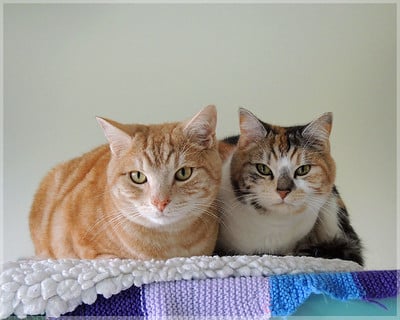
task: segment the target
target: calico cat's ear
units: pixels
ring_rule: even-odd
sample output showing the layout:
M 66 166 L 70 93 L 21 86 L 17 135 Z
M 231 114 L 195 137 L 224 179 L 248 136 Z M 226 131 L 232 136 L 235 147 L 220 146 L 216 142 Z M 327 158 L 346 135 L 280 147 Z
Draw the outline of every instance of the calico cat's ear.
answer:
M 211 148 L 215 144 L 216 140 L 215 135 L 217 119 L 217 113 L 215 105 L 210 105 L 205 107 L 190 120 L 184 123 L 183 130 L 184 134 L 190 139 L 194 142 L 206 148 Z
M 324 144 L 328 142 L 330 134 L 332 127 L 333 116 L 331 112 L 327 112 L 322 115 L 307 125 L 303 131 L 303 136 L 310 142 L 319 142 Z
M 129 147 L 132 140 L 131 136 L 125 132 L 120 128 L 121 125 L 114 121 L 98 117 L 95 117 L 102 128 L 105 135 L 110 145 L 111 152 L 116 156 L 120 155 L 122 151 L 127 149 Z
M 240 107 L 239 111 L 240 129 L 240 136 L 238 144 L 241 145 L 247 145 L 252 142 L 258 141 L 264 139 L 267 134 L 267 131 L 263 124 L 256 116 L 246 109 Z

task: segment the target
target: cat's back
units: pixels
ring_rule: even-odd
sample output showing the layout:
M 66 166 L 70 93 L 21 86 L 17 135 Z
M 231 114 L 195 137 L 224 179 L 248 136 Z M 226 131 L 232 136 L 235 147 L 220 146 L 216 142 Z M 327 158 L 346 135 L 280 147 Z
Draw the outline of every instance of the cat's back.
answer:
M 89 173 L 101 176 L 104 171 L 100 169 L 106 169 L 110 154 L 109 149 L 107 145 L 103 145 L 80 156 L 59 164 L 52 168 L 47 174 L 42 181 L 35 196 L 33 207 L 36 201 L 42 201 L 42 196 L 50 192 L 58 197 L 57 198 L 61 197 L 72 190 L 77 184 L 81 182 L 86 178 L 88 178 Z
M 29 220 L 30 229 L 33 240 L 35 244 L 37 254 L 49 255 L 46 249 L 50 240 L 50 226 L 54 220 L 54 213 L 61 210 L 64 216 L 68 216 L 74 212 L 74 208 L 68 207 L 71 202 L 65 200 L 68 198 L 74 198 L 73 203 L 78 203 L 83 196 L 87 196 L 88 192 L 96 193 L 99 186 L 105 184 L 107 166 L 110 157 L 110 153 L 108 145 L 102 145 L 80 156 L 57 165 L 48 172 L 41 182 L 35 194 L 31 209 Z M 57 227 L 62 228 L 63 224 Z

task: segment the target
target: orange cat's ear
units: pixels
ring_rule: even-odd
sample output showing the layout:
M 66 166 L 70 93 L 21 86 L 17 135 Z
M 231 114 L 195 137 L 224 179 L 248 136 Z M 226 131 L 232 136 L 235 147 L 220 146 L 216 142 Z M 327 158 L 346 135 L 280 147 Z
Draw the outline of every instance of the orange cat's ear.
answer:
M 98 117 L 95 117 L 102 128 L 107 139 L 110 145 L 111 152 L 116 156 L 120 155 L 122 151 L 127 149 L 130 145 L 132 140 L 131 136 L 118 127 L 121 125 L 114 121 Z
M 210 148 L 216 143 L 215 130 L 216 132 L 217 114 L 216 107 L 213 105 L 209 105 L 203 109 L 198 113 L 190 120 L 185 123 L 183 129 L 184 134 L 188 137 L 194 142 L 206 148 Z
M 249 144 L 249 143 L 258 141 L 266 137 L 267 131 L 264 126 L 262 122 L 253 114 L 245 108 L 239 108 L 240 131 L 239 146 L 244 146 Z

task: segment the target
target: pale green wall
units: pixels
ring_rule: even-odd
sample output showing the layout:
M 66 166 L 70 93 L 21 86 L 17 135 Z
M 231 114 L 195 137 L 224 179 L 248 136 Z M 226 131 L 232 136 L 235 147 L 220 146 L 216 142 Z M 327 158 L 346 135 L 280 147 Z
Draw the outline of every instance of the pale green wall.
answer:
M 4 259 L 9 260 L 34 254 L 28 231 L 28 212 L 35 190 L 44 174 L 54 165 L 84 152 L 106 141 L 95 120 L 96 114 L 124 122 L 154 123 L 188 118 L 205 105 L 215 103 L 218 109 L 218 136 L 238 133 L 237 108 L 244 105 L 267 122 L 288 125 L 308 122 L 326 111 L 334 112 L 334 126 L 332 134 L 333 153 L 338 167 L 337 184 L 348 207 L 355 227 L 366 244 L 367 268 L 394 268 L 396 264 L 396 26 L 396 5 L 300 4 L 273 5 L 170 5 L 61 5 L 5 4 L 4 12 Z

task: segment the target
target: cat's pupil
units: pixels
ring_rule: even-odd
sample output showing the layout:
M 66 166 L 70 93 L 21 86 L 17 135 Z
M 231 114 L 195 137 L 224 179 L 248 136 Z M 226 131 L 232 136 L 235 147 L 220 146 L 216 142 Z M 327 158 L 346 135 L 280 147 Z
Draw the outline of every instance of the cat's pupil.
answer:
M 176 172 L 175 177 L 178 181 L 183 181 L 187 180 L 191 177 L 193 170 L 192 168 L 188 167 L 183 167 Z
M 256 167 L 259 173 L 266 176 L 271 175 L 272 177 L 272 172 L 270 168 L 267 166 L 263 164 L 257 164 Z
M 133 182 L 137 184 L 142 184 L 146 182 L 147 182 L 147 177 L 142 173 L 138 171 L 134 171 L 130 173 L 130 177 Z
M 303 176 L 307 174 L 311 170 L 311 166 L 309 165 L 305 165 L 301 166 L 296 170 L 295 175 L 296 176 Z

